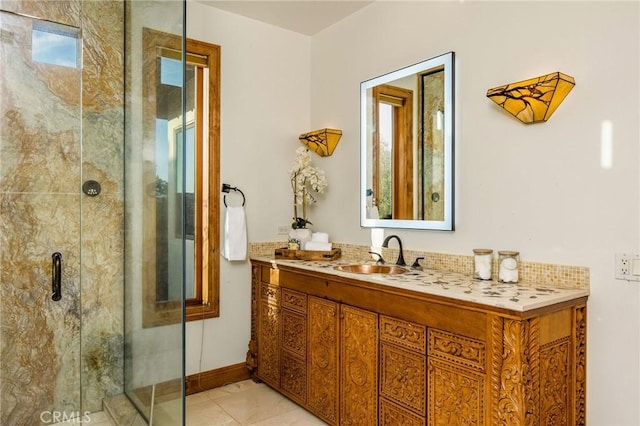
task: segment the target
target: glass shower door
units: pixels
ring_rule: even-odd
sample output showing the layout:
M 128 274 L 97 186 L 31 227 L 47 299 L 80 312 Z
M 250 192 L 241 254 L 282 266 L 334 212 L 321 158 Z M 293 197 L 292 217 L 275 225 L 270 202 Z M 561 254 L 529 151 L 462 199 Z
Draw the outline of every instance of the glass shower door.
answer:
M 147 421 L 155 426 L 172 426 L 184 424 L 184 385 L 185 379 L 184 356 L 184 309 L 186 272 L 185 263 L 187 236 L 183 200 L 173 196 L 187 191 L 176 191 L 185 184 L 186 169 L 174 167 L 179 156 L 187 164 L 183 152 L 176 149 L 179 140 L 184 140 L 185 118 L 183 99 L 184 66 L 180 48 L 172 49 L 171 54 L 177 58 L 177 63 L 167 64 L 160 49 L 148 41 L 151 33 L 182 41 L 184 36 L 184 1 L 126 1 L 126 30 L 125 43 L 127 47 L 125 71 L 127 75 L 125 137 L 125 268 L 125 350 L 124 367 L 125 393 Z
M 48 424 L 83 416 L 81 381 L 81 319 L 80 292 L 81 251 L 81 200 L 80 196 L 82 121 L 81 94 L 81 38 L 77 28 L 0 11 L 0 224 L 0 425 Z

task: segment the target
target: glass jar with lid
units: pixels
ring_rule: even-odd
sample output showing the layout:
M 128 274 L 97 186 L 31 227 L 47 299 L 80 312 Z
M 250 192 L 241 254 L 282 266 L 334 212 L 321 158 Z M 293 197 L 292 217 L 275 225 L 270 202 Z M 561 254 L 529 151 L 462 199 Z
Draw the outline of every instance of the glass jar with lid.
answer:
M 483 280 L 491 280 L 492 276 L 492 264 L 493 250 L 489 249 L 474 249 L 474 273 L 473 275 L 474 279 Z
M 519 280 L 519 252 L 515 251 L 498 251 L 498 264 L 499 274 L 498 278 L 500 282 L 507 283 L 517 283 Z

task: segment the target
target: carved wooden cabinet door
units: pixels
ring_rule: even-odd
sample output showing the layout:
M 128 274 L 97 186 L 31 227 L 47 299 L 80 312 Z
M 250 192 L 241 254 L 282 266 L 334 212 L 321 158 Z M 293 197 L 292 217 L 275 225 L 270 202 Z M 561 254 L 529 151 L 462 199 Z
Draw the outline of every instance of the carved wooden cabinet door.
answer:
M 293 400 L 303 405 L 306 401 L 306 388 L 307 384 L 306 375 L 306 365 L 304 360 L 294 356 L 289 352 L 283 350 L 282 357 L 282 369 L 281 388 L 282 392 Z
M 452 425 L 477 425 L 484 424 L 486 399 L 485 390 L 486 352 L 485 343 L 456 334 L 434 329 L 428 329 L 428 415 L 427 424 L 447 426 Z
M 372 312 L 341 304 L 341 366 L 340 425 L 377 425 L 378 394 L 378 315 Z
M 308 383 L 307 394 L 307 400 L 308 408 L 318 416 L 330 424 L 337 424 L 338 418 L 338 359 L 339 337 L 339 307 L 338 303 L 315 297 L 308 296 L 308 328 L 307 379 Z
M 382 425 L 403 425 L 424 424 L 426 413 L 427 372 L 426 367 L 426 327 L 387 316 L 380 315 L 380 420 Z
M 258 343 L 259 347 L 258 358 L 258 372 L 260 379 L 276 388 L 280 388 L 280 310 L 278 302 L 279 298 L 279 289 L 270 285 L 265 283 L 261 283 L 261 293 L 259 305 L 260 312 L 258 318 Z
M 479 425 L 484 424 L 484 409 L 483 405 L 484 397 L 484 376 L 455 366 L 429 359 L 429 409 L 428 424 L 445 426 L 456 425 Z
M 409 410 L 399 406 L 384 398 L 380 398 L 379 405 L 380 403 L 380 412 L 378 426 L 425 426 L 425 417 L 417 415 Z
M 291 311 L 286 308 L 283 300 L 281 313 L 282 327 L 282 342 L 281 387 L 282 391 L 294 400 L 302 404 L 306 403 L 307 382 L 306 377 L 306 349 L 307 339 L 306 330 L 307 326 L 306 315 Z M 283 288 L 283 298 L 286 297 L 285 292 Z

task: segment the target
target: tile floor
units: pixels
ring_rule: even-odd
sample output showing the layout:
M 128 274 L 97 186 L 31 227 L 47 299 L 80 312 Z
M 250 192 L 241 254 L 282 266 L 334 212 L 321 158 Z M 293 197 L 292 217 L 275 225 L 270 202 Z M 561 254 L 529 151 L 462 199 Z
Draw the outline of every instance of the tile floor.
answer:
M 186 422 L 187 426 L 234 426 L 238 425 L 265 426 L 304 426 L 325 425 L 325 423 L 285 397 L 274 391 L 264 384 L 257 384 L 251 380 L 247 380 L 188 396 L 186 400 Z M 154 425 L 171 426 L 180 425 L 179 409 L 180 401 L 176 399 L 157 404 L 154 411 Z M 91 414 L 91 420 L 88 424 L 92 426 L 116 426 L 104 412 L 99 412 Z M 59 425 L 74 424 L 80 424 L 70 422 Z
M 247 425 L 258 426 L 302 426 L 325 425 L 325 423 L 285 397 L 274 391 L 264 384 L 258 384 L 250 380 L 244 381 L 188 396 L 186 401 L 187 409 L 187 426 Z
M 89 416 L 89 420 L 85 422 L 84 416 L 82 419 L 74 419 L 59 423 L 55 423 L 53 426 L 81 425 L 102 426 L 115 426 L 108 415 L 105 412 L 101 411 L 99 412 L 91 413 Z

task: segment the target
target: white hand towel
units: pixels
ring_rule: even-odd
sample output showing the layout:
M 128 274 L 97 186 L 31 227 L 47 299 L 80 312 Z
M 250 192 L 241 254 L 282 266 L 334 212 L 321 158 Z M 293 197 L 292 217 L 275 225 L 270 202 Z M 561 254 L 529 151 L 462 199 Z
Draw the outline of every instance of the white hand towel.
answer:
M 307 241 L 304 247 L 304 250 L 323 251 L 331 251 L 332 249 L 332 243 L 325 242 L 311 241 Z
M 311 241 L 317 242 L 328 243 L 329 241 L 329 237 L 327 233 L 319 232 L 313 232 L 312 235 Z
M 242 260 L 246 260 L 247 252 L 247 240 L 246 223 L 244 207 L 240 206 L 232 206 L 226 208 L 225 223 L 224 228 L 225 232 L 224 239 L 223 255 L 228 261 Z

